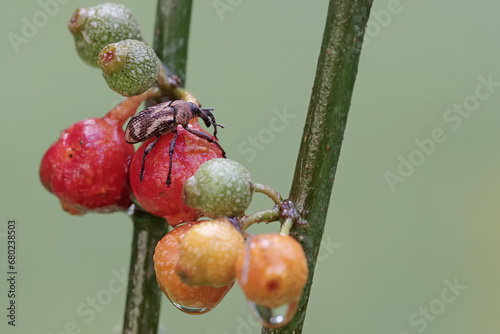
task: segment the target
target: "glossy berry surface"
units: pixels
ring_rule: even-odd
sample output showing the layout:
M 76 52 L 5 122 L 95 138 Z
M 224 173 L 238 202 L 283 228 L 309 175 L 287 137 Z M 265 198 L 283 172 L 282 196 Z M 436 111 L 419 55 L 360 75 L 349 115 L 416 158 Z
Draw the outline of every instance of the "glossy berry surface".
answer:
M 159 287 L 174 305 L 186 313 L 199 314 L 207 312 L 216 306 L 228 292 L 234 283 L 234 282 L 226 286 L 217 288 L 211 287 L 192 287 L 185 284 L 181 281 L 175 272 L 175 268 L 177 264 L 180 254 L 180 244 L 188 231 L 194 226 L 200 224 L 199 221 L 194 223 L 187 223 L 175 228 L 159 241 L 156 247 L 154 257 L 154 264 Z
M 127 39 L 132 39 L 141 40 L 142 38 L 140 27 L 131 11 L 126 7 L 120 4 L 112 3 L 104 3 L 92 7 L 80 8 L 75 11 L 68 25 L 68 27 L 74 38 L 76 49 L 81 59 L 86 63 L 94 67 L 98 67 L 97 61 L 97 57 L 102 48 L 108 44 Z
M 167 188 L 166 181 L 169 170 L 169 145 L 175 134 L 171 133 L 162 135 L 154 148 L 146 157 L 142 183 L 140 179 L 140 172 L 144 152 L 148 145 L 156 139 L 156 137 L 148 139 L 139 147 L 132 160 L 130 171 L 130 183 L 134 196 L 143 209 L 152 214 L 165 218 L 172 227 L 182 223 L 196 220 L 203 215 L 200 211 L 186 206 L 182 199 L 183 182 L 193 175 L 201 164 L 208 160 L 221 157 L 221 152 L 216 146 L 186 131 L 182 126 L 177 126 L 178 136 L 173 157 L 171 183 Z M 193 119 L 188 126 L 193 129 L 203 131 L 199 125 L 197 119 Z
M 186 234 L 180 245 L 180 257 L 176 267 L 176 272 L 183 283 L 192 286 L 207 286 L 218 287 L 227 285 L 233 282 L 235 279 L 236 262 L 239 255 L 245 247 L 245 241 L 242 235 L 234 226 L 231 222 L 226 219 L 213 220 L 205 221 L 192 227 Z
M 140 41 L 128 39 L 107 45 L 100 51 L 97 62 L 102 70 L 102 74 L 108 85 L 111 89 L 120 94 L 126 96 L 132 96 L 137 95 L 145 91 L 155 83 L 160 69 L 159 61 L 153 49 Z
M 83 214 L 87 212 L 96 212 L 107 213 L 126 209 L 131 203 L 128 179 L 129 165 L 134 152 L 133 147 L 124 141 L 123 136 L 122 123 L 103 118 L 94 118 L 80 121 L 62 132 L 60 137 L 48 150 L 43 157 L 40 167 L 40 179 L 45 188 L 56 195 L 60 200 L 63 209 L 72 214 Z
M 253 186 L 250 179 L 250 175 L 243 165 L 231 159 L 213 159 L 202 164 L 195 174 L 184 183 L 183 198 L 184 202 L 189 206 L 200 210 L 207 216 L 212 218 L 223 217 L 238 217 L 244 215 L 245 211 L 251 203 L 253 192 Z
M 299 300 L 303 289 L 308 277 L 308 269 L 306 257 L 301 245 L 294 238 L 274 233 L 269 234 L 263 234 L 251 237 L 243 252 L 239 256 L 236 269 L 238 281 L 244 292 L 248 300 L 268 308 L 275 308 L 285 304 L 295 302 Z

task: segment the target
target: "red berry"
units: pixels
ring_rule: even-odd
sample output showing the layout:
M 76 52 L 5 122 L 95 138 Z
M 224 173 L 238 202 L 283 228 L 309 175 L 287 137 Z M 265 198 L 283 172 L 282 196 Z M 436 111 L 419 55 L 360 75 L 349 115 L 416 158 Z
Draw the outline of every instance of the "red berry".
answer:
M 166 181 L 169 171 L 169 145 L 175 134 L 171 133 L 161 136 L 156 145 L 146 157 L 142 183 L 140 179 L 140 173 L 144 151 L 149 144 L 156 139 L 156 137 L 149 139 L 140 146 L 133 158 L 130 169 L 130 184 L 135 197 L 141 206 L 150 213 L 165 218 L 172 227 L 181 223 L 195 220 L 201 217 L 202 213 L 198 210 L 191 208 L 184 204 L 182 197 L 183 183 L 196 172 L 199 166 L 210 159 L 222 157 L 220 150 L 214 145 L 186 131 L 182 126 L 177 126 L 178 136 L 173 157 L 171 183 L 167 188 Z M 199 131 L 203 131 L 196 118 L 189 123 L 189 127 Z
M 249 241 L 245 249 L 239 256 L 236 266 L 236 272 L 238 280 L 248 300 L 269 308 L 275 308 L 288 303 L 292 303 L 299 300 L 303 289 L 308 277 L 308 269 L 306 257 L 301 245 L 296 240 L 289 236 L 282 235 L 275 233 L 254 236 Z
M 120 125 L 100 118 L 82 120 L 63 131 L 58 141 L 51 146 L 43 158 L 40 168 L 40 176 L 42 183 L 46 189 L 52 192 L 60 199 L 63 209 L 72 214 L 83 214 L 89 211 L 100 212 L 104 213 L 123 210 L 130 206 L 131 202 L 128 184 L 128 168 L 134 152 L 133 146 L 126 143 L 123 138 L 124 133 Z
M 219 288 L 209 287 L 193 287 L 183 284 L 175 272 L 175 268 L 178 262 L 180 254 L 180 244 L 182 240 L 191 227 L 195 226 L 202 222 L 194 222 L 181 225 L 175 228 L 159 241 L 156 247 L 154 257 L 154 263 L 158 284 L 161 289 L 173 304 L 181 310 L 187 313 L 199 314 L 207 312 L 216 306 L 222 299 L 233 285 L 234 281 L 227 285 Z
M 149 91 L 140 95 L 129 98 L 118 105 L 103 118 L 86 119 L 73 125 L 61 133 L 60 138 L 46 152 L 41 162 L 39 173 L 42 184 L 49 191 L 53 193 L 60 199 L 63 209 L 72 214 L 83 214 L 89 211 L 104 213 L 127 209 L 131 203 L 128 181 L 129 165 L 134 152 L 133 146 L 124 142 L 124 132 L 122 128 L 124 121 L 134 113 L 142 101 L 154 93 Z

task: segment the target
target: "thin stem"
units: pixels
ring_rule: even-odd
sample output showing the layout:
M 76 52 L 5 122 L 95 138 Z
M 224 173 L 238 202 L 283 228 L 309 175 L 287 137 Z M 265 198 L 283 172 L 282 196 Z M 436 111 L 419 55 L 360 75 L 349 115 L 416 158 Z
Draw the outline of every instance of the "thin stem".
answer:
M 201 106 L 196 97 L 190 92 L 186 90 L 181 88 L 182 89 L 178 89 L 179 97 L 179 99 L 190 102 L 192 102 L 198 106 L 198 107 L 202 107 Z
M 273 200 L 275 204 L 280 205 L 283 201 L 283 199 L 281 195 L 269 186 L 257 183 L 253 183 L 254 191 L 262 193 L 266 195 Z
M 170 100 L 183 100 L 194 103 L 200 107 L 199 103 L 195 96 L 190 92 L 183 88 L 179 87 L 179 84 L 172 77 L 168 77 L 164 66 L 160 66 L 160 71 L 158 77 L 158 85 L 161 91 L 163 97 L 167 97 Z
M 164 66 L 160 66 L 160 70 L 158 76 L 158 86 L 160 87 L 163 96 L 167 96 L 171 98 L 172 99 L 178 99 L 176 95 L 177 95 L 176 88 L 177 90 L 177 84 L 175 83 L 169 78 Z
M 291 229 L 294 223 L 294 220 L 291 218 L 287 218 L 282 225 L 280 230 L 280 234 L 285 236 L 289 235 Z
M 156 275 L 154 269 L 154 264 L 152 260 L 157 242 L 167 233 L 167 225 L 164 219 L 150 214 L 140 209 L 136 209 L 131 216 L 134 224 L 133 233 L 133 237 L 126 308 L 123 330 L 123 334 L 157 334 L 158 320 L 161 302 L 161 293 L 156 282 Z
M 146 99 L 159 96 L 160 92 L 160 89 L 156 87 L 153 87 L 140 94 L 135 96 L 129 97 L 115 107 L 105 115 L 104 119 L 106 119 L 109 123 L 123 125 L 126 120 L 131 117 L 136 113 L 137 109 L 142 102 Z
M 263 222 L 267 222 L 267 223 L 275 221 L 278 221 L 280 218 L 280 212 L 278 208 L 276 206 L 276 208 L 260 211 L 250 215 L 243 218 L 241 222 L 241 229 L 243 233 L 247 228 L 253 224 Z
M 302 245 L 306 254 L 309 268 L 309 279 L 304 289 L 297 313 L 288 325 L 278 329 L 262 328 L 262 333 L 301 333 L 305 317 L 315 267 L 325 223 L 336 169 L 338 162 L 360 56 L 363 37 L 373 0 L 330 0 L 325 29 L 318 62 L 317 70 L 304 131 L 298 156 L 294 178 L 289 198 L 294 204 L 300 215 L 307 220 L 308 225 L 294 224 L 290 232 Z

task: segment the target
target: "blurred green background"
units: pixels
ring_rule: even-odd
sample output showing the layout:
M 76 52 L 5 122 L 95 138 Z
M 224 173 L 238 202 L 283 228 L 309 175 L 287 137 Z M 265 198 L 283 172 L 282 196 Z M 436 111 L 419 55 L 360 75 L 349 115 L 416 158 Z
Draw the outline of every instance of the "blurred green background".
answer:
M 500 118 L 500 39 L 500 1 L 375 0 L 362 55 L 343 147 L 305 325 L 304 333 L 463 334 L 476 333 L 491 334 L 500 332 L 500 289 L 498 285 L 500 258 L 500 154 L 497 149 Z M 82 119 L 102 116 L 122 98 L 108 89 L 99 71 L 84 64 L 78 57 L 66 25 L 76 7 L 96 5 L 96 1 L 63 1 L 47 16 L 43 4 L 51 1 L 7 1 L 0 3 L 1 56 L 0 187 L 0 257 L 1 333 L 118 333 L 124 309 L 125 289 L 114 277 L 128 269 L 132 227 L 125 214 L 71 216 L 61 210 L 58 200 L 43 189 L 38 178 L 38 167 L 43 154 L 63 129 Z M 194 1 L 186 85 L 205 106 L 214 106 L 217 120 L 227 126 L 218 136 L 230 157 L 246 165 L 254 180 L 271 186 L 288 195 L 314 76 L 328 1 L 277 1 L 219 0 L 232 9 L 219 15 L 212 1 Z M 222 303 L 207 315 L 191 316 L 179 312 L 164 297 L 161 312 L 161 333 L 258 333 L 260 328 L 250 314 L 240 289 L 236 285 Z M 18 296 L 17 327 L 6 325 L 6 242 L 7 219 L 18 220 Z M 121 1 L 135 13 L 148 43 L 152 41 L 156 1 L 126 1 Z M 21 44 L 14 48 L 8 38 L 10 32 L 21 36 L 26 21 L 33 22 L 34 16 L 40 26 Z M 257 195 L 249 213 L 273 205 L 265 197 Z M 274 117 L 288 113 L 283 130 L 269 131 Z M 249 230 L 254 233 L 277 229 L 277 224 Z M 96 311 L 87 303 L 96 297 Z M 441 134 L 431 143 L 433 131 Z M 392 189 L 386 179 L 388 174 L 393 180 Z M 258 149 L 250 141 L 257 137 Z M 74 322 L 81 332 L 71 329 Z

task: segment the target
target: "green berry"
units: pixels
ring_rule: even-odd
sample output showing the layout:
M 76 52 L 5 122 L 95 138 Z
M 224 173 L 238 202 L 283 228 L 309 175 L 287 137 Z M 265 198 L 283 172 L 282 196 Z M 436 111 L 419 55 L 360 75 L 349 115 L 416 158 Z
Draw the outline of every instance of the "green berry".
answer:
M 153 85 L 157 79 L 160 67 L 159 61 L 153 49 L 140 41 L 128 39 L 105 46 L 98 55 L 98 65 L 102 68 L 102 73 L 109 87 L 120 94 L 126 96 L 132 96 L 137 95 L 145 91 Z
M 249 172 L 239 163 L 230 159 L 217 158 L 208 161 L 202 164 L 193 176 L 186 180 L 183 186 L 183 199 L 185 204 L 201 211 L 207 216 L 212 218 L 225 217 L 239 217 L 243 215 L 250 204 L 253 193 L 253 185 L 251 181 Z
M 110 3 L 104 3 L 92 7 L 84 8 L 80 8 L 75 11 L 68 25 L 68 27 L 74 38 L 77 52 L 83 61 L 91 66 L 98 67 L 97 62 L 97 57 L 102 48 L 106 45 L 126 39 L 131 39 L 142 40 L 141 31 L 139 26 L 132 12 L 126 7 L 120 4 Z

